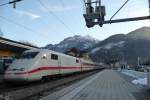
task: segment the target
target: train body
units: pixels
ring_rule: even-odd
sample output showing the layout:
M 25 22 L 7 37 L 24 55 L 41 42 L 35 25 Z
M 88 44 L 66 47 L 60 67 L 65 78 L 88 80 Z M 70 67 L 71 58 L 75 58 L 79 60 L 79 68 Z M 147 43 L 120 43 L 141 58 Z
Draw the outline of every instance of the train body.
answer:
M 45 49 L 36 49 L 32 50 L 28 50 L 24 52 L 20 58 L 21 59 L 16 59 L 7 69 L 5 73 L 4 78 L 7 81 L 31 81 L 40 80 L 48 76 L 53 76 L 63 74 L 67 74 L 75 72 L 87 71 L 92 70 L 99 69 L 98 64 L 93 62 L 81 59 L 67 55 L 49 50 Z

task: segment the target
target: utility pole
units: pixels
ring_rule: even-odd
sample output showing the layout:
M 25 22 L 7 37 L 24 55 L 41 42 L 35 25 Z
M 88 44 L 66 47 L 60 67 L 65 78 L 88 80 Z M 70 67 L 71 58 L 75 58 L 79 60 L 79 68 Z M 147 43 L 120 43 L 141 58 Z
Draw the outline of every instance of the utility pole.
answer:
M 140 60 L 139 55 L 137 61 L 138 59 L 138 68 L 140 65 Z

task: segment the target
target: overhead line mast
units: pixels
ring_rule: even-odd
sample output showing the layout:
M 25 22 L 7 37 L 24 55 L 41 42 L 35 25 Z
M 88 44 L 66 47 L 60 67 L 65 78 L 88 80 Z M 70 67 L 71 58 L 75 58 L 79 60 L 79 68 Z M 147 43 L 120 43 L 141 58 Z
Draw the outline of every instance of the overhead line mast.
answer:
M 150 19 L 150 14 L 147 16 L 135 17 L 131 18 L 117 19 L 112 20 L 117 13 L 127 4 L 129 0 L 126 0 L 126 1 L 117 11 L 110 19 L 111 20 L 105 20 L 106 11 L 105 10 L 105 6 L 102 6 L 101 4 L 101 0 L 83 0 L 85 5 L 85 14 L 83 14 L 84 17 L 86 22 L 86 26 L 89 28 L 94 26 L 95 25 L 99 25 L 101 28 L 103 25 L 104 24 L 119 23 L 120 22 L 127 22 L 131 21 L 144 20 Z M 150 0 L 148 0 L 149 8 L 149 14 L 150 12 Z

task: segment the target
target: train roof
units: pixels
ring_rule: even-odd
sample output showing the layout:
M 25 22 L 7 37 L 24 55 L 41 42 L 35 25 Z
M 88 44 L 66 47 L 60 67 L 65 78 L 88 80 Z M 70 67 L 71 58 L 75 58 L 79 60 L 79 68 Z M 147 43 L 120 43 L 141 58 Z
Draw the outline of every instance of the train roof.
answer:
M 80 59 L 69 55 L 68 55 L 54 51 L 47 49 L 30 49 L 32 50 L 27 50 L 24 52 L 43 52 L 50 53 L 48 52 L 52 53 L 66 57 L 71 57 L 76 59 Z
M 24 52 L 43 52 L 50 53 L 48 52 L 55 54 L 60 55 L 64 57 L 68 57 L 76 59 L 78 59 L 82 60 L 82 62 L 94 64 L 99 64 L 92 61 L 79 58 L 68 55 L 54 51 L 47 49 L 30 49 L 32 50 L 27 50 Z

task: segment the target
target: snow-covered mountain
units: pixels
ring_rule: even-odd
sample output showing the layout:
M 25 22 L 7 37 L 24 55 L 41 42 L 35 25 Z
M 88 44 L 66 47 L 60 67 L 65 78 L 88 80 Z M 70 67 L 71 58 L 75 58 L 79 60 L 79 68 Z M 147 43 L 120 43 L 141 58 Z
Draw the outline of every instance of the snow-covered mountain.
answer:
M 129 64 L 137 64 L 137 59 L 139 56 L 142 60 L 142 62 L 150 61 L 150 27 L 143 27 L 126 34 L 119 34 L 113 35 L 106 39 L 102 41 L 95 40 L 95 39 L 89 36 L 84 36 L 76 35 L 72 37 L 65 38 L 64 40 L 59 43 L 54 45 L 50 44 L 45 47 L 46 48 L 56 51 L 65 53 L 69 49 L 74 47 L 80 50 L 87 50 L 89 53 L 91 58 L 95 61 L 100 62 L 102 61 L 106 63 L 115 60 L 120 61 L 124 60 L 125 61 Z
M 77 48 L 77 49 L 82 51 L 83 50 L 88 50 L 94 46 L 98 43 L 101 42 L 97 40 L 88 35 L 86 36 L 74 35 L 76 36 L 66 38 L 62 41 L 59 43 L 54 45 L 50 44 L 44 47 L 45 48 L 60 52 L 64 52 L 63 53 L 67 51 L 69 49 L 74 47 Z

